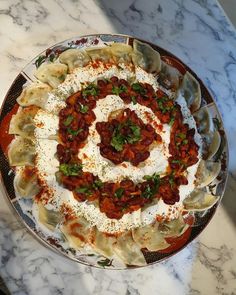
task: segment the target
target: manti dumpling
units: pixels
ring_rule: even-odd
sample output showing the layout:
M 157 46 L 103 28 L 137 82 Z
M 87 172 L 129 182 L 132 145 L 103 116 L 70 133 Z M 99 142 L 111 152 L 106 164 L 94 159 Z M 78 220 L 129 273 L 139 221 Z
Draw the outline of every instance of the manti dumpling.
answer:
M 96 252 L 109 258 L 113 256 L 113 244 L 115 243 L 116 239 L 115 237 L 109 236 L 106 234 L 101 232 L 96 229 L 94 229 L 91 235 L 90 242 Z
M 32 106 L 21 109 L 17 114 L 12 117 L 9 128 L 9 134 L 16 134 L 21 136 L 22 137 L 26 138 L 30 138 L 34 137 L 34 128 L 35 130 L 34 118 L 37 113 L 39 109 L 39 108 L 35 106 Z
M 69 220 L 61 226 L 61 230 L 69 244 L 70 247 L 77 249 L 77 250 L 82 248 L 90 239 L 91 233 L 93 229 L 88 222 L 84 217 L 79 217 Z
M 36 170 L 34 167 L 30 166 L 26 166 L 18 171 L 14 180 L 14 187 L 16 192 L 20 197 L 29 198 L 37 194 L 40 190 L 40 186 L 39 186 L 37 177 Z
M 132 233 L 133 238 L 136 243 L 141 247 L 139 248 L 146 248 L 150 251 L 156 251 L 167 248 L 169 245 L 164 238 L 164 237 L 160 232 L 158 228 L 159 225 L 157 221 L 153 224 L 147 225 L 133 230 Z
M 181 94 L 182 94 L 186 101 L 189 108 L 190 108 L 191 112 L 194 112 L 200 108 L 201 102 L 201 91 L 199 82 L 188 72 L 186 72 L 183 78 L 183 80 L 180 89 L 179 89 Z
M 185 210 L 194 211 L 202 211 L 206 210 L 210 208 L 219 201 L 220 197 L 219 196 L 215 196 L 206 192 L 202 190 L 195 189 L 190 195 L 190 196 L 185 199 L 183 203 L 184 203 Z
M 65 80 L 67 73 L 68 68 L 66 65 L 58 63 L 51 63 L 47 64 L 42 64 L 37 70 L 35 74 L 35 77 L 40 81 L 48 84 L 53 88 L 55 88 Z
M 47 209 L 40 201 L 38 203 L 37 201 L 38 211 L 38 216 L 39 220 L 43 225 L 49 229 L 49 230 L 54 231 L 56 226 L 61 222 L 62 218 L 62 216 L 60 212 Z
M 27 88 L 24 88 L 21 94 L 17 99 L 18 104 L 25 107 L 26 106 L 34 105 L 40 107 L 40 108 L 44 108 L 45 105 L 48 97 L 48 93 L 53 89 L 47 84 L 38 82 L 34 82 L 26 87 Z
M 127 233 L 122 234 L 117 240 L 113 247 L 114 252 L 125 264 L 129 265 L 142 266 L 147 264 L 142 252 L 140 249 L 139 245 L 133 240 L 131 232 L 127 232 Z
M 148 72 L 153 73 L 159 73 L 161 69 L 161 61 L 160 54 L 156 51 L 149 45 L 141 42 L 137 40 L 134 40 L 133 45 L 134 52 L 132 54 L 132 59 L 134 64 L 141 67 L 143 69 Z
M 72 72 L 74 68 L 78 67 L 82 67 L 88 64 L 91 60 L 89 56 L 86 52 L 85 50 L 75 49 L 69 49 L 60 54 L 59 59 L 60 62 L 64 64 L 68 65 L 69 71 L 70 72 Z
M 8 154 L 9 162 L 11 166 L 24 166 L 29 165 L 33 166 L 34 165 L 35 153 L 35 144 L 33 140 L 25 138 L 18 136 L 11 143 L 8 152 Z

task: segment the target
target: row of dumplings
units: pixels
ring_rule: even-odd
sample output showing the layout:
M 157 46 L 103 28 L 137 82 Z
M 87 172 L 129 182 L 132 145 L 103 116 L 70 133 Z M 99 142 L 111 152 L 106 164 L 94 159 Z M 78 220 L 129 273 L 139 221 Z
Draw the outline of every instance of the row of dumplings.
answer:
M 62 223 L 63 217 L 59 213 L 46 209 L 40 202 L 37 204 L 38 208 L 38 215 L 39 221 L 51 231 L 55 231 L 55 228 L 60 224 L 59 228 L 62 233 L 64 240 L 68 243 L 68 247 L 82 252 L 85 245 L 90 246 L 90 250 L 87 246 L 88 253 L 96 253 L 97 255 L 101 255 L 109 259 L 116 257 L 126 265 L 137 266 L 147 265 L 142 250 L 157 251 L 168 248 L 170 246 L 166 240 L 166 238 L 173 237 L 178 237 L 184 233 L 189 227 L 181 215 L 179 218 L 171 221 L 162 223 L 156 222 L 152 224 L 128 231 L 118 235 L 117 237 L 108 235 L 99 231 L 95 226 L 92 227 L 84 217 L 78 217 L 71 219 L 66 222 Z

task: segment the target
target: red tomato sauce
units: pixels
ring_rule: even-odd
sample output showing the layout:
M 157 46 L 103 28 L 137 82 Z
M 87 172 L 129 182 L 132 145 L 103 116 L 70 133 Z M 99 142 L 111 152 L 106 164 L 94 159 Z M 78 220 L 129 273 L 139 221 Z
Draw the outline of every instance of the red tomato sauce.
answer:
M 8 147 L 12 140 L 13 140 L 14 136 L 15 135 L 12 135 L 8 134 L 9 130 L 9 127 L 12 116 L 17 113 L 19 106 L 20 105 L 16 104 L 9 113 L 5 116 L 0 125 L 0 137 L 1 139 L 0 144 L 2 149 L 5 154 L 6 155 L 7 155 Z
M 194 221 L 194 217 L 191 215 L 185 219 L 185 222 L 190 225 L 189 227 L 181 236 L 177 237 L 172 237 L 166 238 L 166 241 L 171 245 L 167 248 L 159 251 L 158 252 L 165 254 L 171 253 L 183 247 L 189 239 L 192 229 L 191 225 L 193 225 Z

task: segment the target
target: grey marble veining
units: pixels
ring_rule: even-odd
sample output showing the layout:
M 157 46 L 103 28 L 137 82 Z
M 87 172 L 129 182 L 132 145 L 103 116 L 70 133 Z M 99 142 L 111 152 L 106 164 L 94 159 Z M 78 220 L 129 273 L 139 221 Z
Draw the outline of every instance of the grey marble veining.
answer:
M 0 219 L 0 273 L 12 294 L 115 294 L 134 295 L 145 294 L 176 295 L 220 294 L 229 295 L 236 294 L 236 204 L 235 200 L 236 184 L 236 157 L 234 153 L 236 138 L 236 33 L 215 0 L 130 0 L 122 1 L 112 0 L 108 1 L 102 0 L 67 1 L 57 0 L 1 0 L 0 5 L 0 57 L 1 63 L 0 96 L 2 100 L 15 76 L 26 63 L 42 50 L 57 42 L 75 36 L 92 33 L 117 33 L 130 34 L 153 42 L 175 54 L 191 67 L 205 83 L 215 98 L 222 115 L 229 141 L 230 157 L 230 174 L 225 196 L 221 205 L 212 221 L 198 239 L 177 255 L 163 263 L 145 268 L 131 271 L 107 271 L 91 268 L 71 262 L 44 248 L 22 227 L 9 210 L 1 194 Z

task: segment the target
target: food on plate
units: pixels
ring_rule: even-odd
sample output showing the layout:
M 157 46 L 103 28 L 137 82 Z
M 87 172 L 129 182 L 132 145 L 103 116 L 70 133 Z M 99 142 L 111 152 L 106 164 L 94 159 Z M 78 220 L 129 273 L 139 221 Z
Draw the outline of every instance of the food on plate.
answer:
M 26 86 L 17 100 L 20 106 L 16 114 L 12 116 L 8 133 L 16 135 L 8 150 L 9 164 L 15 168 L 14 188 L 18 198 L 31 198 L 33 202 L 32 213 L 38 228 L 50 237 L 57 239 L 65 250 L 73 250 L 74 255 L 95 255 L 105 258 L 99 263 L 108 266 L 115 260 L 129 266 L 141 266 L 147 264 L 144 252 L 161 251 L 171 249 L 173 242 L 189 231 L 194 220 L 194 212 L 207 210 L 219 201 L 219 197 L 209 189 L 209 185 L 217 179 L 221 171 L 221 163 L 214 158 L 221 144 L 221 137 L 213 122 L 206 106 L 201 108 L 201 90 L 198 80 L 189 72 L 175 67 L 163 56 L 149 45 L 135 39 L 132 44 L 112 43 L 100 44 L 82 49 L 70 48 L 61 52 L 56 58 L 39 65 L 35 73 L 36 81 Z

